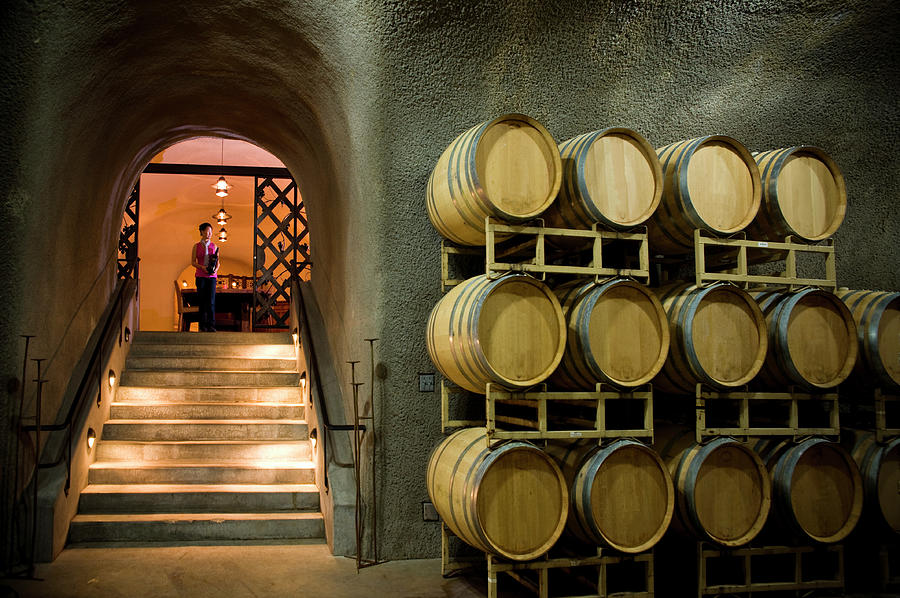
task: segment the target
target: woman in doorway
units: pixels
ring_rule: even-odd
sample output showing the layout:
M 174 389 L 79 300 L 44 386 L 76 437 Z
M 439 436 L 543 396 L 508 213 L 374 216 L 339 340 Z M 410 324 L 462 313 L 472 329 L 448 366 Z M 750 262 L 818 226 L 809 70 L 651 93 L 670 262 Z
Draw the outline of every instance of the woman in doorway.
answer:
M 199 227 L 200 240 L 192 249 L 192 256 L 191 263 L 195 270 L 195 278 L 199 304 L 199 331 L 204 332 L 215 332 L 215 294 L 218 265 L 218 249 L 215 244 L 211 242 L 212 230 L 212 225 L 208 223 L 202 223 Z

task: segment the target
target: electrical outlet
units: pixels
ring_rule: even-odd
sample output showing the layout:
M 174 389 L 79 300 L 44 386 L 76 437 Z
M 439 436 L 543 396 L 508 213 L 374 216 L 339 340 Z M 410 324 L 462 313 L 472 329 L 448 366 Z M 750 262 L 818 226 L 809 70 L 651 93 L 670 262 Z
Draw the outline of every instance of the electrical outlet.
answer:
M 439 515 L 434 507 L 433 503 L 427 501 L 422 503 L 423 517 L 423 521 L 439 521 Z
M 435 384 L 435 375 L 432 373 L 419 373 L 419 392 L 434 392 Z

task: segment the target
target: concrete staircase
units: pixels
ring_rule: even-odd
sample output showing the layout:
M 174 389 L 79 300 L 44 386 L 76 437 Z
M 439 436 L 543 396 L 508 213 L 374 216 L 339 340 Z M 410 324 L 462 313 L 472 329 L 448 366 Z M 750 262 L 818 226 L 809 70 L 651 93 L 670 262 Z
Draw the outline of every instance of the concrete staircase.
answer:
M 288 333 L 201 333 L 137 332 L 110 415 L 95 450 L 97 454 L 68 536 L 71 543 L 106 542 L 157 542 L 324 539 L 324 525 L 317 492 L 293 344 Z

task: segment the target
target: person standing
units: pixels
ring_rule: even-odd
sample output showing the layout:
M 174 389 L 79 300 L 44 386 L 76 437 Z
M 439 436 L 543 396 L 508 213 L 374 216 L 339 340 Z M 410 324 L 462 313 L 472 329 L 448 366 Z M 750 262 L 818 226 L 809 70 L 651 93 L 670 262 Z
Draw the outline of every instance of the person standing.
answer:
M 195 270 L 195 279 L 199 303 L 199 331 L 204 332 L 215 332 L 215 294 L 218 265 L 218 247 L 211 241 L 212 233 L 212 225 L 206 222 L 199 225 L 200 241 L 193 246 L 192 250 L 191 263 Z

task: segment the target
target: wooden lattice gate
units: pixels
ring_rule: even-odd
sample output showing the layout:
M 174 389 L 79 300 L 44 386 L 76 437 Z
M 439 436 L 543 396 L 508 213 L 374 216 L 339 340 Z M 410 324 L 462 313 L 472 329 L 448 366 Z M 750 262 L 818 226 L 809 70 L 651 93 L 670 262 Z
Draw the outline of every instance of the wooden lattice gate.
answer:
M 308 275 L 309 259 L 308 240 L 308 227 L 303 203 L 294 180 L 256 176 L 255 181 L 254 223 L 255 229 L 254 266 L 253 329 L 289 329 L 290 284 L 292 272 L 297 276 Z

